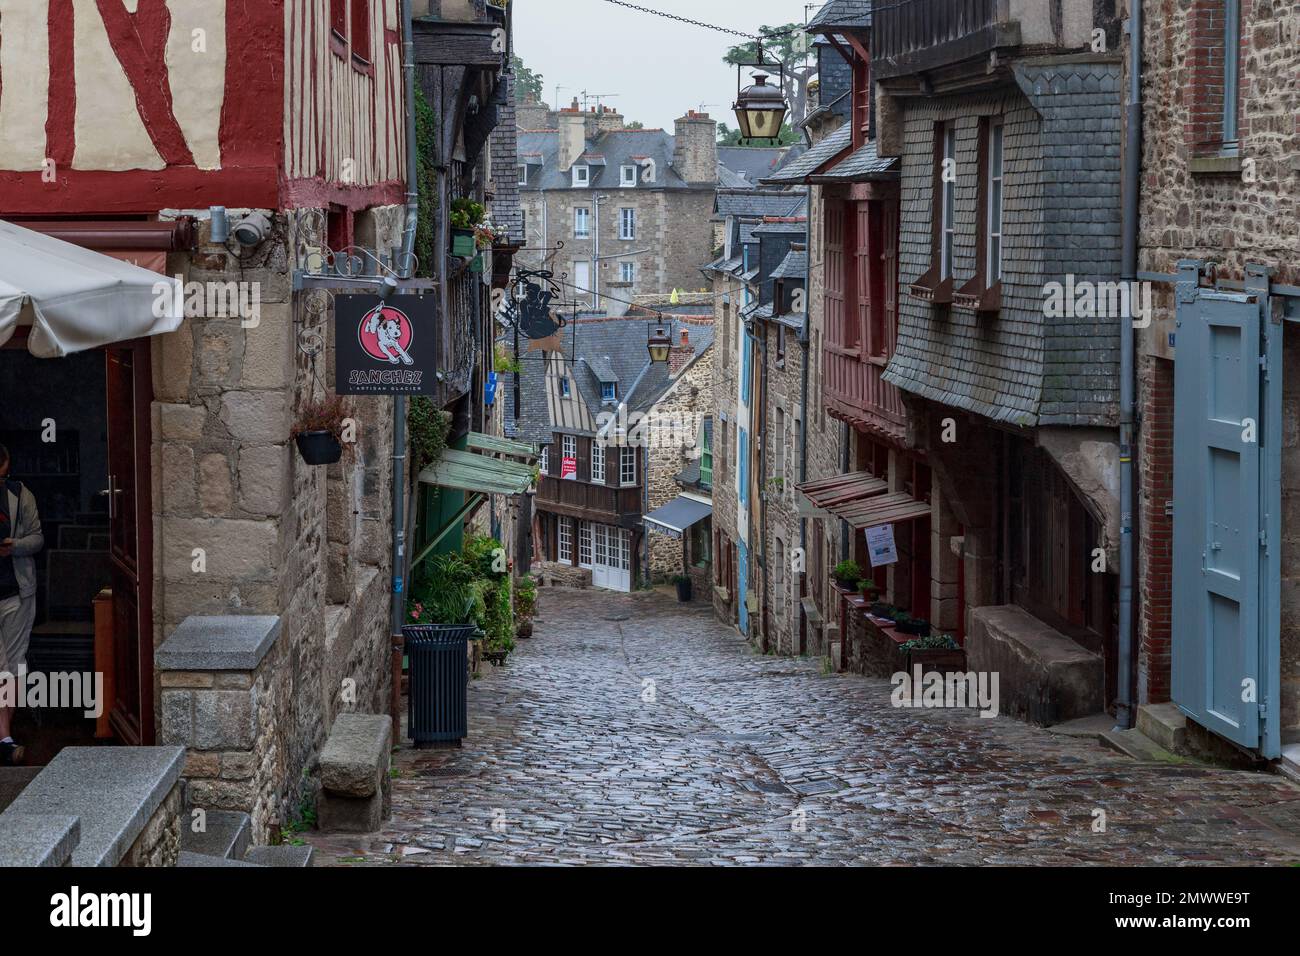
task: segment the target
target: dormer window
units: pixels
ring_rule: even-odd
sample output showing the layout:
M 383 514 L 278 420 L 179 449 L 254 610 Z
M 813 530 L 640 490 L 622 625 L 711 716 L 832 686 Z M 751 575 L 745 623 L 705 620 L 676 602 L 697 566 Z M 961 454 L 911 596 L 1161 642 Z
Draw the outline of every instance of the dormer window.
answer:
M 626 165 L 621 167 L 621 187 L 626 188 L 635 187 L 637 184 L 637 168 L 633 165 Z
M 528 166 L 525 164 L 518 164 L 518 185 L 523 186 L 528 185 Z
M 617 401 L 617 383 L 611 382 L 606 382 L 601 384 L 602 392 L 602 401 L 607 402 L 613 402 Z
M 572 180 L 574 188 L 587 188 L 590 184 L 590 167 L 587 165 L 574 165 L 572 172 Z

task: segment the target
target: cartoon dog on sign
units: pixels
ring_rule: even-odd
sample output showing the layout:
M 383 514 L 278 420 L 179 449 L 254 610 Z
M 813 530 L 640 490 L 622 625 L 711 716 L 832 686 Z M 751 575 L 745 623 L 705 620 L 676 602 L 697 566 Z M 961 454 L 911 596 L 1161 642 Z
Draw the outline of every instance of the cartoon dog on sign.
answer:
M 364 333 L 374 337 L 374 343 L 391 364 L 413 365 L 414 361 L 403 346 L 403 315 L 397 311 L 379 306 L 366 317 L 364 324 Z

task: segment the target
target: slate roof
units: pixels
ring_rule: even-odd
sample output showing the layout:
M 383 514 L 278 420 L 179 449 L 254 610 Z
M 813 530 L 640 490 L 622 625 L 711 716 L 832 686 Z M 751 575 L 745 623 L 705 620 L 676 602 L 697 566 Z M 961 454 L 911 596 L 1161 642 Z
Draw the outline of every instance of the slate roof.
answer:
M 639 314 L 620 319 L 578 320 L 576 330 L 571 325 L 561 332 L 564 345 L 563 360 L 569 367 L 578 392 L 595 420 L 603 411 L 613 411 L 617 406 L 602 403 L 600 383 L 602 375 L 613 376 L 618 383 L 619 400 L 627 404 L 629 414 L 647 410 L 662 397 L 673 381 L 666 363 L 651 364 L 647 349 L 647 319 Z M 545 383 L 546 368 L 540 351 L 525 353 L 521 344 L 520 367 L 520 418 L 514 417 L 514 376 L 506 373 L 498 401 L 504 402 L 505 437 L 526 441 L 551 443 L 556 425 L 551 422 Z M 663 320 L 675 344 L 679 339 L 681 327 L 687 328 L 697 357 L 712 345 L 714 334 L 713 325 L 706 323 L 684 325 Z M 513 334 L 500 340 L 513 347 Z
M 877 153 L 877 145 L 875 141 L 868 141 L 865 145 L 841 162 L 821 173 L 812 176 L 811 181 L 816 183 L 837 182 L 856 182 L 891 174 L 897 170 L 899 163 L 898 158 L 880 158 Z
M 637 188 L 687 188 L 688 184 L 670 167 L 674 156 L 674 137 L 661 129 L 601 131 L 588 141 L 586 155 L 591 166 L 589 189 L 620 189 L 621 166 L 638 165 L 641 157 L 653 159 L 656 169 L 656 183 Z M 521 131 L 517 133 L 519 153 L 529 157 L 529 162 L 542 168 L 529 170 L 529 184 L 521 188 L 525 191 L 572 188 L 572 172 L 558 169 L 559 130 Z M 602 157 L 601 162 L 592 161 L 593 156 Z
M 909 104 L 904 117 L 906 136 L 901 186 L 900 287 L 904 292 L 930 268 L 934 123 L 953 120 L 958 124 L 958 167 L 977 168 L 977 117 L 991 108 L 1005 117 L 1004 252 L 1001 311 L 995 316 L 979 316 L 954 308 L 940 321 L 935 309 L 904 294 L 900 298 L 898 344 L 883 379 L 911 393 L 992 419 L 1027 427 L 1039 425 L 1112 426 L 1117 423 L 1119 371 L 1114 319 L 1044 316 L 1044 287 L 1051 282 L 1110 282 L 1121 273 L 1121 176 L 1122 89 L 1120 64 L 1081 60 L 1017 63 L 1013 70 L 1016 85 L 990 98 L 987 94 Z M 974 274 L 977 197 L 970 178 L 958 178 L 955 283 L 959 287 Z
M 872 0 L 829 0 L 807 25 L 810 32 L 831 32 L 831 27 L 840 27 L 851 28 L 855 27 L 866 28 L 870 27 L 872 22 Z
M 731 216 L 758 217 L 774 216 L 783 217 L 798 215 L 806 208 L 806 194 L 802 192 L 790 192 L 749 188 L 735 191 L 719 190 L 715 199 L 715 221 Z
M 793 147 L 727 147 L 719 146 L 718 153 L 720 164 L 732 172 L 741 176 L 751 185 L 757 185 L 762 178 L 773 173 L 779 168 L 791 151 Z
M 755 236 L 786 234 L 804 235 L 807 231 L 807 220 L 796 220 L 794 221 L 783 221 L 771 222 L 765 221 L 755 226 L 753 232 Z
M 808 255 L 806 249 L 794 248 L 793 247 L 779 267 L 773 271 L 771 277 L 775 279 L 806 279 L 808 271 Z
M 852 127 L 847 122 L 797 159 L 783 168 L 773 175 L 761 181 L 766 185 L 792 185 L 804 183 L 809 175 L 844 150 L 852 146 Z
M 489 215 L 493 223 L 512 240 L 523 241 L 523 214 L 519 199 L 517 168 L 516 106 L 513 91 L 514 75 L 505 72 L 500 81 L 507 85 L 502 103 L 499 107 L 499 122 L 488 138 L 493 170 L 502 171 L 494 175 L 492 188 L 494 197 L 490 204 Z

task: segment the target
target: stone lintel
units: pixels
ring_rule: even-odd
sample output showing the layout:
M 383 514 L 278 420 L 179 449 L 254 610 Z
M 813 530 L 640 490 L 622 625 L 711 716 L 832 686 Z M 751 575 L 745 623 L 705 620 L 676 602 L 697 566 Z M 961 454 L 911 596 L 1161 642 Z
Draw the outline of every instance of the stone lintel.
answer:
M 7 813 L 0 816 L 0 867 L 60 867 L 67 864 L 80 839 L 80 820 L 75 816 Z
M 117 866 L 180 779 L 186 754 L 183 747 L 68 747 L 61 751 L 22 792 L 0 818 L 5 827 L 14 816 L 72 816 L 80 819 L 80 841 L 70 859 L 73 866 Z
M 185 619 L 155 653 L 155 662 L 159 670 L 196 672 L 219 671 L 255 671 L 274 644 L 280 632 L 281 620 L 275 616 L 192 616 Z

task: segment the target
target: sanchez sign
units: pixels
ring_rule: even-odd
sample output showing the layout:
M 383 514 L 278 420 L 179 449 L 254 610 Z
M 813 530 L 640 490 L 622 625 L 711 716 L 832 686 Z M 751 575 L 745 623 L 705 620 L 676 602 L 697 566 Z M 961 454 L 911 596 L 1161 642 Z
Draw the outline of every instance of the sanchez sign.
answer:
M 396 295 L 386 300 L 364 295 L 338 295 L 335 300 L 335 349 L 336 393 L 342 395 L 433 395 L 437 386 L 435 332 L 438 314 L 436 296 Z

